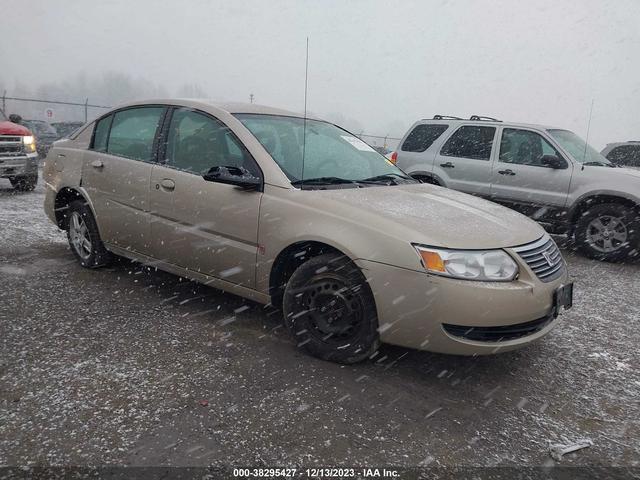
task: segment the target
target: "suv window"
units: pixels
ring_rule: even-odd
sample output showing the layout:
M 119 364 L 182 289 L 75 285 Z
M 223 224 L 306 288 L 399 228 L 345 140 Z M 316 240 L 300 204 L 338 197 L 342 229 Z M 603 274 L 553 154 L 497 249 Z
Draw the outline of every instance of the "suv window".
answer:
M 623 145 L 613 148 L 607 155 L 607 159 L 613 163 L 620 166 L 625 166 L 640 167 L 640 144 L 636 145 Z
M 502 137 L 500 147 L 499 162 L 544 167 L 541 161 L 542 157 L 546 155 L 553 155 L 562 158 L 557 151 L 549 142 L 536 132 L 525 130 L 505 128 L 502 133 Z
M 422 124 L 416 126 L 407 137 L 403 143 L 401 150 L 409 152 L 425 152 L 433 143 L 437 139 L 447 130 L 449 126 L 441 124 Z
M 203 174 L 209 171 L 212 167 L 223 166 L 244 167 L 254 175 L 259 177 L 259 172 L 250 154 L 229 128 L 219 121 L 204 114 L 187 109 L 178 109 L 173 112 L 169 128 L 165 157 L 167 165 L 182 170 L 199 174 Z
M 448 139 L 441 150 L 440 154 L 444 156 L 482 160 L 489 160 L 496 128 L 495 127 L 481 126 L 462 126 Z
M 107 152 L 111 154 L 125 157 L 137 160 L 150 161 L 153 159 L 153 147 L 155 135 L 164 111 L 164 107 L 143 107 L 124 110 L 115 113 L 111 127 L 107 145 Z

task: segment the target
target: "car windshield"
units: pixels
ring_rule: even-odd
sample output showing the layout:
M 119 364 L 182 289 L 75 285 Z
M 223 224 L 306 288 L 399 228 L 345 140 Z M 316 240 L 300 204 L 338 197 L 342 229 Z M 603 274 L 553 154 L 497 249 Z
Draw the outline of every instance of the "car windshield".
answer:
M 306 119 L 297 117 L 257 114 L 237 114 L 235 115 L 266 149 L 285 174 L 294 184 L 303 182 L 352 184 L 356 187 L 359 182 L 379 183 L 399 183 L 414 182 L 411 178 L 363 141 L 346 131 L 332 124 L 323 121 Z
M 587 165 L 599 165 L 612 166 L 613 164 L 577 135 L 571 131 L 559 129 L 549 129 L 548 132 L 560 145 L 565 150 L 578 162 Z

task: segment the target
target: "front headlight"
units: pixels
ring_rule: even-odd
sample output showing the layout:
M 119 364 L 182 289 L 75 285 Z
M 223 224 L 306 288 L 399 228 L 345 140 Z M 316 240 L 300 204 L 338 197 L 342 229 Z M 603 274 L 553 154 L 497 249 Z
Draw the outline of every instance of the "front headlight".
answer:
M 452 250 L 414 245 L 425 269 L 431 273 L 461 279 L 481 281 L 509 281 L 514 279 L 518 273 L 518 267 L 515 261 L 503 250 L 487 250 L 483 251 L 465 250 Z
M 36 150 L 36 144 L 34 136 L 23 136 L 23 141 L 24 147 L 26 152 L 35 152 Z

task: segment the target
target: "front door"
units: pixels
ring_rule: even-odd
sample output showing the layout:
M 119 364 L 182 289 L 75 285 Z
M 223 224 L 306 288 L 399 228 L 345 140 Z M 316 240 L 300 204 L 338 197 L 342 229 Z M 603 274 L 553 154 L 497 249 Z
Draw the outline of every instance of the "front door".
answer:
M 215 166 L 244 167 L 257 176 L 261 176 L 259 168 L 245 147 L 226 125 L 207 114 L 183 108 L 173 110 L 166 132 L 166 142 L 161 148 L 162 161 L 152 170 L 150 200 L 151 218 L 152 254 L 155 258 L 198 272 L 251 288 L 255 283 L 255 270 L 257 250 L 258 222 L 261 192 L 243 190 L 236 186 L 203 180 L 202 175 Z
M 433 171 L 436 176 L 442 178 L 447 187 L 467 193 L 483 196 L 489 196 L 491 180 L 491 154 L 496 130 L 494 126 L 474 125 L 464 125 L 457 129 L 445 142 L 435 159 Z
M 166 108 L 156 106 L 131 108 L 115 112 L 97 122 L 90 149 L 84 153 L 82 172 L 82 185 L 86 190 L 92 203 L 101 237 L 104 242 L 132 251 L 142 253 L 148 253 L 150 240 L 149 207 L 149 186 L 154 158 L 154 139 Z
M 509 204 L 517 209 L 530 214 L 532 208 L 543 207 L 548 207 L 555 211 L 561 209 L 565 206 L 571 179 L 573 164 L 564 159 L 555 147 L 539 133 L 531 130 L 516 128 L 503 128 L 501 135 L 500 148 L 493 171 L 493 179 L 491 189 L 491 199 L 498 202 Z M 543 156 L 557 156 L 561 161 L 560 168 L 551 168 L 543 163 Z

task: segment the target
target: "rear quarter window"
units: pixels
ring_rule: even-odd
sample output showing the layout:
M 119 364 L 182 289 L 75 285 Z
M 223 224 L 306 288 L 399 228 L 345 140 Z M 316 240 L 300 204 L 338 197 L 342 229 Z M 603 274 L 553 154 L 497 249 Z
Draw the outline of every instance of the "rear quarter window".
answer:
M 424 152 L 448 129 L 448 125 L 422 124 L 416 126 L 410 133 L 402 144 L 401 150 L 407 152 Z

